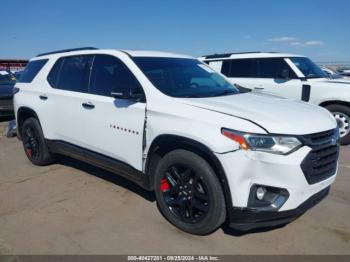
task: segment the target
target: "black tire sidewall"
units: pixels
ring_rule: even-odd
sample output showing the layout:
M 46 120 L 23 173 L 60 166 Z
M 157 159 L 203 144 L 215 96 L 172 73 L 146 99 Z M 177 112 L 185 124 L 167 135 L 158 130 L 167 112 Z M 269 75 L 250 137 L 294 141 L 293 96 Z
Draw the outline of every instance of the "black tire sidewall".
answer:
M 154 187 L 158 205 L 163 215 L 174 225 L 182 230 L 192 234 L 203 235 L 211 233 L 215 230 L 224 222 L 226 215 L 225 201 L 222 188 L 218 179 L 215 173 L 209 164 L 203 158 L 196 154 L 186 150 L 175 150 L 164 156 L 160 161 L 156 169 L 155 174 Z M 166 204 L 160 188 L 160 182 L 165 172 L 168 168 L 177 163 L 181 163 L 189 166 L 199 174 L 201 179 L 206 185 L 209 197 L 209 210 L 205 218 L 197 223 L 193 224 L 183 222 L 171 212 Z
M 348 116 L 350 119 L 350 107 L 346 107 L 348 106 L 334 104 L 334 105 L 325 106 L 327 107 L 325 108 L 331 112 L 331 113 L 335 112 L 339 112 L 344 114 Z M 340 139 L 340 144 L 342 145 L 346 145 L 350 144 L 350 133 Z

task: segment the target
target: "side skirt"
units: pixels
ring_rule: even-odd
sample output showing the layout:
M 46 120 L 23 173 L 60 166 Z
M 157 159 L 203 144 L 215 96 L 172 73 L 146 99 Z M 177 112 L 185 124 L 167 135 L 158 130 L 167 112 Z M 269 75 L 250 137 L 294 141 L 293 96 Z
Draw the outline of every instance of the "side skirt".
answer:
M 47 146 L 48 144 L 49 151 L 58 154 L 63 155 L 79 160 L 106 170 L 121 176 L 137 184 L 146 190 L 151 191 L 151 189 L 148 175 L 121 161 L 87 149 L 68 143 L 63 141 L 53 140 L 46 140 Z

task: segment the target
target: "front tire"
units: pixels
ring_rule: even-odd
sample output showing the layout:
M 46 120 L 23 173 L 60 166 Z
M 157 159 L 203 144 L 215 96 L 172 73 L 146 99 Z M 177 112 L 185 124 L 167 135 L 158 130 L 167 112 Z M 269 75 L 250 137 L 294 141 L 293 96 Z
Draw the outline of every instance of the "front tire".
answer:
M 205 235 L 210 233 L 217 229 L 226 219 L 226 212 L 225 201 L 223 191 L 219 181 L 215 173 L 207 161 L 195 153 L 185 150 L 174 150 L 163 157 L 156 168 L 154 185 L 157 202 L 161 212 L 173 225 L 186 232 L 198 235 Z
M 337 122 L 339 129 L 341 139 L 340 140 L 340 144 L 342 145 L 346 145 L 350 144 L 350 108 L 346 106 L 337 104 L 333 104 L 335 105 L 330 105 L 326 107 L 333 115 L 335 118 Z
M 39 121 L 35 118 L 28 118 L 23 124 L 21 130 L 21 134 L 24 150 L 28 158 L 34 165 L 43 166 L 51 164 L 54 162 L 54 156 L 50 153 L 46 143 L 44 137 Z

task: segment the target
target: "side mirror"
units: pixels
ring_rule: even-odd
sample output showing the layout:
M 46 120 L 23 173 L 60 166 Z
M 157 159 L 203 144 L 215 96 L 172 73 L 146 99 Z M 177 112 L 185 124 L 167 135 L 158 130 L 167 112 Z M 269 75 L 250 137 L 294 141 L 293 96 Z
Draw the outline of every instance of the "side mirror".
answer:
M 136 93 L 137 89 L 136 88 L 132 90 L 133 89 L 127 88 L 126 89 L 120 92 L 111 92 L 111 96 L 117 99 L 122 99 L 131 100 L 137 102 L 141 102 L 145 101 L 145 96 L 143 93 L 137 92 Z
M 288 69 L 283 69 L 277 76 L 278 78 L 286 80 L 290 79 L 290 73 Z

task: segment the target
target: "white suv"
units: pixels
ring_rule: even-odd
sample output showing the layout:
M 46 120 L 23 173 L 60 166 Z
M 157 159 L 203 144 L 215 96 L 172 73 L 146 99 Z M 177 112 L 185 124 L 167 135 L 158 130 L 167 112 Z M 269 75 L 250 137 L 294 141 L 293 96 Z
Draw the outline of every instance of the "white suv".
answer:
M 341 138 L 341 144 L 346 145 L 350 143 L 350 81 L 345 79 L 329 79 L 325 72 L 308 58 L 303 56 L 290 54 L 274 53 L 248 52 L 244 53 L 236 53 L 218 54 L 201 57 L 200 60 L 204 61 L 214 69 L 228 77 L 231 82 L 256 91 L 282 96 L 292 99 L 305 101 L 327 108 L 333 114 L 337 121 Z
M 261 94 L 241 93 L 221 75 L 196 59 L 182 55 L 150 51 L 124 51 L 83 48 L 43 54 L 31 59 L 16 86 L 14 101 L 19 136 L 22 140 L 27 158 L 36 165 L 46 165 L 52 163 L 57 155 L 64 154 L 114 172 L 133 181 L 147 190 L 154 191 L 160 210 L 169 221 L 180 229 L 195 234 L 208 234 L 217 228 L 227 219 L 231 226 L 241 230 L 278 225 L 290 222 L 326 196 L 336 176 L 339 147 L 338 142 L 339 135 L 336 122 L 330 113 L 325 109 L 302 102 L 296 102 Z

